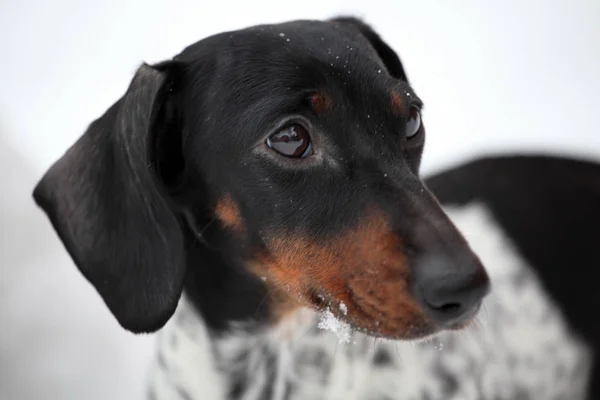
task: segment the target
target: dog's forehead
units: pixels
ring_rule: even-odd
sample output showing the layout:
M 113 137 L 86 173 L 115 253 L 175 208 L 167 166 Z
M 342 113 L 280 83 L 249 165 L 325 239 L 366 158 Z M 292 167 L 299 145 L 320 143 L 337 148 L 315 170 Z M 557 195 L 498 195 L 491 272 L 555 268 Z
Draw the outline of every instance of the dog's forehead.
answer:
M 349 53 L 360 48 L 363 53 L 368 52 L 370 56 L 375 56 L 375 53 L 366 39 L 359 31 L 351 26 L 346 26 L 328 21 L 310 21 L 302 20 L 279 24 L 254 26 L 237 32 L 230 33 L 230 35 L 245 35 L 251 38 L 276 39 L 281 49 L 290 48 L 301 48 L 307 52 L 326 55 L 330 55 L 335 51 L 339 53 Z
M 235 75 L 240 73 L 246 76 L 253 73 L 265 73 L 260 68 L 275 68 L 284 77 L 286 72 L 293 76 L 297 70 L 311 70 L 316 74 L 333 74 L 340 69 L 347 73 L 370 75 L 384 68 L 384 65 L 369 42 L 358 30 L 353 27 L 326 21 L 299 20 L 286 23 L 255 26 L 235 31 L 221 33 L 202 40 L 188 47 L 175 58 L 194 64 L 205 63 L 210 59 L 214 61 L 214 68 L 221 72 Z

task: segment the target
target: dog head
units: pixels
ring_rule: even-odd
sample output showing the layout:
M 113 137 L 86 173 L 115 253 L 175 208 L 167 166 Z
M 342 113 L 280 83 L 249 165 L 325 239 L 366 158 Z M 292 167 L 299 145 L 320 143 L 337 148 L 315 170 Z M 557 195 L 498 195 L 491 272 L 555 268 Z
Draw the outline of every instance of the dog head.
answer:
M 105 112 L 46 174 L 33 193 L 36 201 L 44 209 L 81 272 L 94 285 L 122 326 L 137 333 L 158 330 L 173 313 L 186 281 L 209 319 L 212 309 L 240 301 L 227 319 L 248 318 L 266 298 L 269 319 L 277 318 L 298 307 L 328 308 L 356 328 L 383 337 L 409 339 L 464 325 L 474 315 L 489 285 L 485 270 L 418 176 L 425 132 L 421 114 L 422 103 L 409 84 L 398 56 L 369 26 L 351 17 L 324 21 L 298 21 L 219 34 L 197 42 L 171 60 L 153 66 L 141 65 L 124 96 Z

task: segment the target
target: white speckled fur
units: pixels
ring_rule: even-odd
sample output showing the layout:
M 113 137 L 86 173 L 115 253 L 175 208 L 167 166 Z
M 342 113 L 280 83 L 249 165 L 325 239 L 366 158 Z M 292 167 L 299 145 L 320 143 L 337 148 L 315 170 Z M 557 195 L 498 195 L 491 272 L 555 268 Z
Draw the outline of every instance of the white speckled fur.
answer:
M 544 292 L 535 275 L 523 262 L 483 207 L 473 205 L 460 209 L 446 209 L 484 264 L 492 278 L 493 291 L 486 301 L 477 323 L 461 333 L 444 333 L 421 343 L 385 341 L 357 333 L 349 344 L 339 344 L 335 334 L 315 329 L 318 317 L 313 311 L 303 310 L 270 330 L 257 330 L 239 324 L 225 337 L 212 337 L 184 297 L 176 315 L 161 333 L 160 354 L 151 376 L 151 391 L 157 400 L 171 400 L 224 399 L 232 377 L 246 377 L 247 383 L 240 398 L 246 400 L 263 399 L 265 387 L 271 386 L 270 399 L 374 400 L 379 399 L 416 400 L 551 399 L 583 399 L 591 358 L 587 347 L 570 332 L 562 316 Z M 387 362 L 376 365 L 373 361 L 377 354 L 386 356 Z M 273 355 L 270 362 L 266 354 Z M 247 355 L 239 361 L 240 354 Z

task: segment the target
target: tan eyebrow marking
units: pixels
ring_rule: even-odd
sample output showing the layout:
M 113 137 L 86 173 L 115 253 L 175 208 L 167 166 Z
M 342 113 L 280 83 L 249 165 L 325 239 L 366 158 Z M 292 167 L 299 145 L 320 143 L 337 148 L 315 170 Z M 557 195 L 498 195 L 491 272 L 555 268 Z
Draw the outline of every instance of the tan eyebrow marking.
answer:
M 331 99 L 326 94 L 322 93 L 317 93 L 310 97 L 310 103 L 311 107 L 316 114 L 319 114 L 324 112 L 331 108 Z
M 391 98 L 391 103 L 393 110 L 394 114 L 401 114 L 403 110 L 403 106 L 404 106 L 402 97 L 397 91 L 393 90 L 392 90 L 390 94 Z

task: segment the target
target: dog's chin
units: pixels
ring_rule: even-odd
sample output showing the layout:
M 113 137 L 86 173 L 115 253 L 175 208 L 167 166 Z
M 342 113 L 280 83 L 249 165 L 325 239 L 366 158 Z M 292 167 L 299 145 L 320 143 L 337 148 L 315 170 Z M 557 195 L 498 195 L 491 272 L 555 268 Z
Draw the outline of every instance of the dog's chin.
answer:
M 424 329 L 417 331 L 405 332 L 401 334 L 391 334 L 365 329 L 351 325 L 354 330 L 365 334 L 372 337 L 377 338 L 396 341 L 411 341 L 418 342 L 430 340 L 443 331 L 432 328 L 430 329 Z
M 364 325 L 351 318 L 344 316 L 337 316 L 340 320 L 349 325 L 352 331 L 362 333 L 375 338 L 379 338 L 388 340 L 410 342 L 420 343 L 434 340 L 441 334 L 445 332 L 459 332 L 471 326 L 473 322 L 477 317 L 478 313 L 474 313 L 463 320 L 447 325 L 436 325 L 432 323 L 425 316 L 421 319 L 414 320 L 400 326 L 387 326 L 381 323 L 375 323 L 372 321 Z M 374 330 L 373 325 L 376 325 Z
M 334 313 L 336 318 L 344 324 L 347 324 L 350 329 L 354 332 L 359 332 L 371 337 L 397 341 L 415 341 L 428 340 L 444 330 L 434 325 L 425 317 L 417 318 L 406 321 L 400 324 L 392 324 L 387 321 L 380 319 L 369 318 L 364 315 L 357 316 L 349 313 L 346 315 L 340 315 L 340 313 Z
M 473 319 L 463 322 L 443 327 L 438 327 L 432 326 L 416 330 L 404 331 L 398 334 L 391 334 L 361 327 L 354 324 L 349 324 L 353 331 L 362 333 L 374 338 L 405 342 L 422 343 L 428 342 L 436 339 L 440 335 L 446 332 L 459 332 L 468 328 L 472 325 L 474 318 Z

